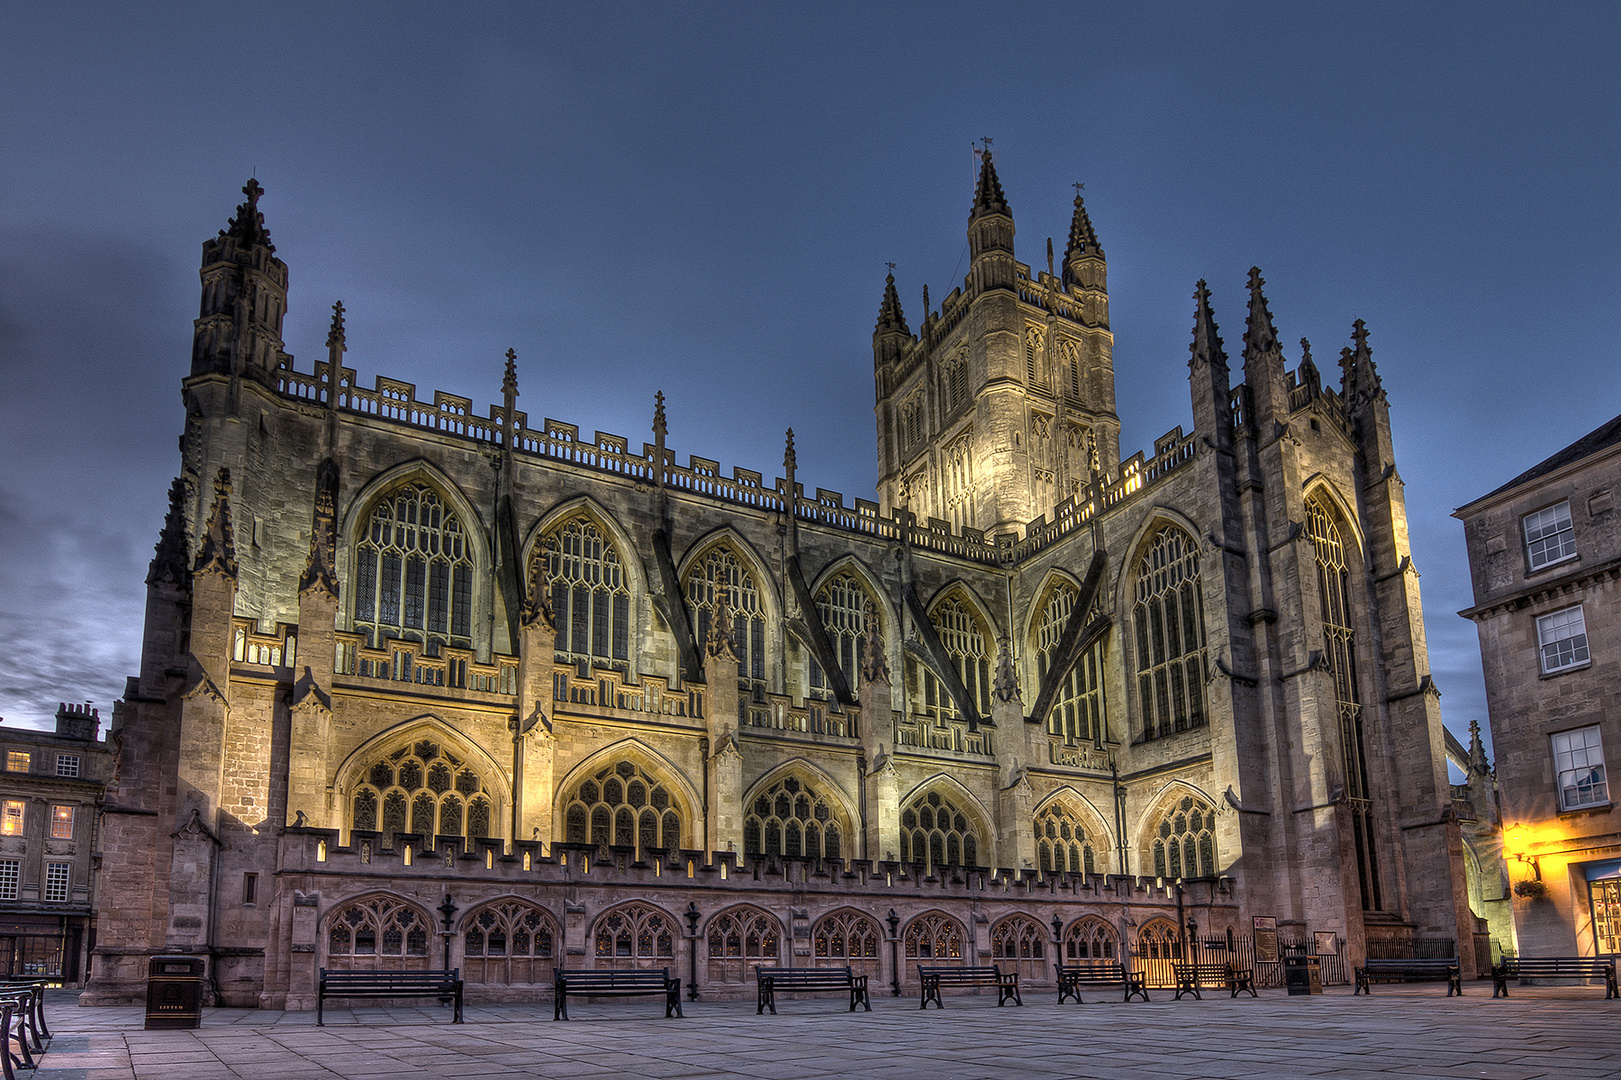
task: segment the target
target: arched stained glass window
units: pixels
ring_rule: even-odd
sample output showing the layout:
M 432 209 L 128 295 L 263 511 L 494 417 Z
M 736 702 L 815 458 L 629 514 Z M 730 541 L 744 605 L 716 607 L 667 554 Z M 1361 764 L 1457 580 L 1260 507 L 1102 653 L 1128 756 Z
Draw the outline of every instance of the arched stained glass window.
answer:
M 1063 872 L 1091 874 L 1097 872 L 1096 858 L 1093 846 L 1077 816 L 1068 806 L 1056 801 L 1049 804 L 1036 814 L 1034 825 L 1039 863 L 1043 872 Z
M 963 956 L 965 933 L 961 924 L 953 918 L 942 913 L 935 912 L 918 916 L 908 924 L 903 934 L 905 956 L 909 959 L 929 960 L 938 959 L 960 960 Z
M 436 492 L 422 484 L 408 484 L 385 497 L 375 506 L 356 548 L 353 585 L 355 630 L 365 636 L 367 647 L 380 647 L 384 640 L 399 639 L 423 643 L 428 656 L 437 655 L 440 646 L 472 647 L 473 567 L 471 547 L 462 524 Z
M 982 716 L 990 713 L 991 667 L 993 656 L 988 632 L 972 606 L 960 595 L 955 592 L 936 604 L 930 615 L 930 620 L 943 647 L 952 660 L 963 685 Z M 960 717 L 954 700 L 942 682 L 924 665 L 918 665 L 921 696 L 920 711 L 940 725 Z
M 758 792 L 748 807 L 744 832 L 745 854 L 750 855 L 778 855 L 840 858 L 844 849 L 842 841 L 850 832 L 850 823 L 835 799 L 825 795 L 797 776 L 790 775 Z
M 685 586 L 688 601 L 692 609 L 699 653 L 706 649 L 719 588 L 730 589 L 730 603 L 734 617 L 733 640 L 739 659 L 740 702 L 764 702 L 766 690 L 765 650 L 765 621 L 755 577 L 727 544 L 718 544 L 707 551 L 689 570 Z
M 563 804 L 567 842 L 637 847 L 640 856 L 650 850 L 674 850 L 681 846 L 680 815 L 673 806 L 669 788 L 630 760 L 622 760 L 580 781 Z
M 708 948 L 710 982 L 743 982 L 750 979 L 752 965 L 775 966 L 780 957 L 781 925 L 775 917 L 753 908 L 739 908 L 718 914 L 711 919 L 707 929 L 706 940 Z
M 581 514 L 563 521 L 543 537 L 539 556 L 547 559 L 553 612 L 557 628 L 556 653 L 560 662 L 574 663 L 586 669 L 593 664 L 628 671 L 631 632 L 630 593 L 620 553 L 594 520 Z
M 1208 723 L 1205 695 L 1206 667 L 1204 627 L 1197 545 L 1180 527 L 1164 526 L 1154 537 L 1136 569 L 1133 620 L 1139 695 L 1144 739 L 1161 738 Z
M 676 920 L 665 912 L 644 903 L 630 903 L 606 913 L 598 920 L 592 936 L 595 965 L 598 969 L 668 966 L 674 958 L 675 943 L 680 934 Z
M 1012 916 L 1001 921 L 992 929 L 991 938 L 992 954 L 994 958 L 1010 960 L 1044 958 L 1049 932 L 1026 916 Z
M 850 961 L 875 960 L 879 957 L 879 944 L 882 939 L 877 924 L 869 916 L 846 910 L 824 916 L 813 929 L 813 952 L 817 961 L 828 960 L 837 965 Z
M 441 835 L 487 838 L 490 834 L 490 792 L 483 778 L 464 760 L 430 737 L 381 753 L 358 773 L 363 778 L 352 794 L 350 828 L 365 831 L 378 829 L 378 806 L 382 805 L 382 844 L 392 846 L 396 832 L 414 832 L 428 838 Z M 451 776 L 459 771 L 457 786 L 461 794 L 451 791 Z
M 505 900 L 488 905 L 470 914 L 464 922 L 464 951 L 467 981 L 476 983 L 519 984 L 541 983 L 549 978 L 560 938 L 556 921 L 544 910 L 521 900 Z
M 902 810 L 900 837 L 902 863 L 925 863 L 931 866 L 978 866 L 979 838 L 968 817 L 954 802 L 937 791 L 931 791 L 914 799 Z
M 845 572 L 834 575 L 817 593 L 816 600 L 818 611 L 851 694 L 858 692 L 860 666 L 863 653 L 863 639 L 867 630 L 867 608 L 872 602 L 867 591 L 856 574 Z M 827 680 L 818 662 L 813 656 L 809 658 L 811 696 L 824 697 L 828 694 Z
M 1155 876 L 1165 878 L 1214 877 L 1217 873 L 1215 838 L 1215 811 L 1209 804 L 1190 796 L 1185 796 L 1162 816 L 1152 835 L 1151 848 Z
M 343 905 L 334 912 L 328 923 L 326 966 L 342 970 L 352 968 L 380 968 L 388 970 L 425 969 L 428 965 L 428 935 L 433 926 L 424 913 L 412 906 L 389 897 L 374 896 Z
M 1062 678 L 1047 717 L 1048 731 L 1071 745 L 1083 742 L 1100 743 L 1106 732 L 1103 680 L 1103 644 L 1101 640 L 1087 650 Z M 1079 596 L 1079 590 L 1068 581 L 1057 580 L 1051 588 L 1036 632 L 1036 652 L 1038 679 L 1044 683 Z M 1088 614 L 1088 619 L 1100 616 L 1102 597 L 1099 591 Z
M 1064 937 L 1064 956 L 1067 961 L 1088 960 L 1113 960 L 1117 957 L 1119 937 L 1114 929 L 1100 917 L 1087 916 L 1072 924 L 1067 930 Z

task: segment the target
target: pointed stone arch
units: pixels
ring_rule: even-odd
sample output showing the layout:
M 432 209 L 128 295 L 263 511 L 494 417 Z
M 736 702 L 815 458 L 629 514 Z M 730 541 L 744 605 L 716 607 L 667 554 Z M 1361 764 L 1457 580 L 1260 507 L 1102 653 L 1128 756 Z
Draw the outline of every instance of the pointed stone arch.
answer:
M 874 973 L 878 968 L 883 937 L 875 914 L 844 905 L 818 917 L 812 928 L 812 943 L 813 963 L 837 966 L 849 965 L 858 972 Z
M 1160 504 L 1150 506 L 1143 520 L 1133 532 L 1130 542 L 1124 549 L 1126 555 L 1113 570 L 1115 579 L 1109 591 L 1116 611 L 1129 614 L 1133 601 L 1131 590 L 1137 568 L 1155 536 L 1168 525 L 1180 528 L 1189 538 L 1201 557 L 1201 572 L 1203 568 L 1203 551 L 1209 544 L 1196 521 L 1176 508 Z
M 573 766 L 557 785 L 553 807 L 554 839 L 564 841 L 568 840 L 570 824 L 568 813 L 572 803 L 585 803 L 576 798 L 586 782 L 591 781 L 603 770 L 613 769 L 622 762 L 630 762 L 648 779 L 663 785 L 673 804 L 668 808 L 648 806 L 659 811 L 661 847 L 671 847 L 662 841 L 669 808 L 675 810 L 679 818 L 679 830 L 682 840 L 681 847 L 692 847 L 702 823 L 701 809 L 703 802 L 698 790 L 680 767 L 669 758 L 639 739 L 631 737 L 601 748 Z M 638 819 L 638 838 L 640 833 L 641 807 L 632 807 Z M 617 815 L 618 803 L 610 812 Z M 594 805 L 603 801 L 599 799 L 589 801 Z M 594 818 L 587 828 L 594 828 Z
M 467 912 L 457 928 L 462 940 L 464 976 L 468 982 L 500 985 L 537 984 L 544 982 L 563 951 L 562 924 L 550 910 L 527 897 L 508 894 L 484 901 Z
M 850 859 L 858 847 L 859 808 L 833 776 L 801 756 L 773 767 L 752 784 L 743 800 L 745 857 L 789 855 Z
M 694 566 L 715 547 L 725 545 L 741 560 L 747 564 L 750 571 L 755 577 L 761 594 L 762 610 L 769 624 L 780 622 L 781 612 L 777 597 L 777 583 L 770 571 L 768 562 L 748 539 L 731 524 L 723 524 L 706 532 L 691 543 L 677 565 L 677 578 L 684 586 Z
M 1021 640 L 1025 649 L 1033 651 L 1036 646 L 1037 635 L 1042 619 L 1042 612 L 1049 602 L 1054 591 L 1066 584 L 1079 591 L 1083 583 L 1079 577 L 1062 567 L 1049 567 L 1043 575 L 1031 595 L 1032 599 L 1025 616 Z M 1099 597 L 1103 596 L 1108 590 L 1106 584 L 1099 588 Z
M 614 544 L 626 565 L 632 593 L 638 606 L 648 591 L 646 568 L 638 553 L 638 546 L 615 514 L 590 494 L 578 494 L 555 503 L 537 518 L 526 534 L 520 548 L 520 557 L 527 574 L 532 567 L 539 543 L 548 532 L 572 516 L 583 516 L 592 520 Z
M 869 630 L 867 612 L 871 611 L 877 625 L 878 641 L 886 657 L 894 656 L 899 645 L 897 612 L 881 586 L 879 578 L 865 562 L 851 552 L 827 564 L 806 589 L 816 607 L 830 649 L 839 663 L 845 684 L 853 698 L 858 696 L 861 682 L 862 659 L 866 650 Z M 830 698 L 836 694 L 834 681 L 823 671 L 813 643 L 805 641 L 804 680 L 807 697 Z
M 387 493 L 407 483 L 418 482 L 432 488 L 452 506 L 469 530 L 472 547 L 477 551 L 475 562 L 483 572 L 489 569 L 490 526 L 454 480 L 431 462 L 418 458 L 398 464 L 375 474 L 364 483 L 347 502 L 339 524 L 340 572 L 348 568 L 341 563 L 345 553 L 351 551 L 357 538 L 357 531 L 363 527 L 376 503 Z
M 813 597 L 836 575 L 847 572 L 858 578 L 873 601 L 881 620 L 887 646 L 899 623 L 899 613 L 892 599 L 883 587 L 881 576 L 864 560 L 853 553 L 846 553 L 830 562 L 820 570 L 810 583 L 809 590 Z
M 421 970 L 431 968 L 431 946 L 436 935 L 436 924 L 432 915 L 425 907 L 407 898 L 382 890 L 374 890 L 335 902 L 320 920 L 320 951 L 325 957 L 324 967 L 340 970 L 352 969 Z
M 707 953 L 707 982 L 740 984 L 750 980 L 753 965 L 780 966 L 784 960 L 784 927 L 777 916 L 754 904 L 742 903 L 732 905 L 712 915 L 704 926 L 702 937 Z
M 550 555 L 549 588 L 556 629 L 556 657 L 558 662 L 575 664 L 583 671 L 602 666 L 629 675 L 636 670 L 646 628 L 647 586 L 644 563 L 628 533 L 605 507 L 589 495 L 579 495 L 556 504 L 535 523 L 521 547 L 522 588 L 526 596 L 531 590 L 542 558 Z M 545 540 L 556 532 L 563 537 L 554 551 Z
M 1119 929 L 1101 916 L 1096 914 L 1087 914 L 1075 919 L 1065 928 L 1061 946 L 1062 960 L 1070 963 L 1101 960 L 1116 961 L 1121 955 Z
M 675 958 L 682 936 L 680 920 L 661 906 L 644 900 L 631 900 L 605 909 L 592 922 L 586 944 L 596 969 L 623 969 L 675 967 Z
M 1367 546 L 1359 515 L 1355 510 L 1353 501 L 1346 498 L 1335 483 L 1325 475 L 1317 473 L 1304 482 L 1302 490 L 1303 503 L 1316 500 L 1329 511 L 1331 518 L 1341 534 L 1342 542 L 1355 545 L 1357 557 L 1354 564 L 1357 569 L 1365 567 Z
M 901 861 L 936 866 L 967 866 L 994 865 L 996 834 L 993 817 L 969 789 L 949 774 L 937 773 L 912 788 L 900 801 Z M 939 828 L 939 815 L 942 805 L 949 805 L 952 815 L 949 829 Z M 959 815 L 966 820 L 967 828 L 961 827 L 956 819 Z M 953 832 L 958 845 L 954 859 L 952 846 Z M 938 803 L 929 799 L 931 795 L 938 796 Z
M 1190 520 L 1175 510 L 1157 505 L 1138 529 L 1120 573 L 1120 606 L 1123 628 L 1123 647 L 1134 738 L 1150 741 L 1209 726 L 1210 716 L 1208 616 L 1205 596 L 1215 588 L 1207 578 L 1203 549 L 1207 544 Z
M 1077 655 L 1071 654 L 1071 661 L 1053 682 L 1042 720 L 1049 735 L 1063 739 L 1066 745 L 1097 744 L 1109 737 L 1106 693 L 1105 656 L 1113 636 L 1107 634 Z M 1025 700 L 1035 705 L 1039 702 L 1041 689 L 1049 678 L 1049 664 L 1060 663 L 1061 643 L 1085 583 L 1063 568 L 1053 567 L 1042 578 L 1027 613 L 1021 655 L 1030 659 L 1020 667 L 1029 688 Z M 1090 610 L 1079 615 L 1088 616 L 1093 609 L 1106 614 L 1110 609 L 1110 594 L 1105 580 L 1100 582 Z
M 371 736 L 348 753 L 332 775 L 333 786 L 342 807 L 344 830 L 383 831 L 383 843 L 391 843 L 393 830 L 387 829 L 391 794 L 404 794 L 411 814 L 418 810 L 411 802 L 424 792 L 433 801 L 435 814 L 444 825 L 453 800 L 461 816 L 456 828 L 436 831 L 476 834 L 475 807 L 484 800 L 485 836 L 492 839 L 505 837 L 513 797 L 505 770 L 481 745 L 430 712 L 402 722 Z M 434 745 L 452 774 L 448 787 L 434 783 L 431 778 L 437 759 L 426 759 L 415 751 L 423 742 Z M 408 751 L 405 757 L 420 764 L 424 773 L 411 784 L 390 759 L 402 750 Z M 367 828 L 360 802 L 367 793 L 372 793 L 371 805 L 376 817 Z M 380 786 L 372 771 L 389 769 L 389 782 Z M 462 778 L 469 771 L 479 780 L 476 787 Z
M 1221 874 L 1220 850 L 1216 847 L 1217 827 L 1216 818 L 1222 812 L 1222 803 L 1192 783 L 1179 779 L 1168 781 L 1150 800 L 1146 811 L 1137 823 L 1135 845 L 1142 876 L 1189 877 L 1214 876 Z M 1186 818 L 1188 827 L 1177 829 L 1176 818 Z M 1193 860 L 1190 864 L 1184 848 L 1192 844 Z M 1170 834 L 1161 835 L 1161 825 L 1171 825 Z M 1155 844 L 1160 844 L 1164 850 L 1157 856 Z M 1187 872 L 1189 865 L 1198 872 Z
M 1112 833 L 1108 820 L 1098 808 L 1078 790 L 1069 785 L 1062 785 L 1041 798 L 1032 809 L 1031 826 L 1035 834 L 1038 866 L 1045 872 L 1112 873 Z M 1063 834 L 1065 824 L 1084 830 L 1084 837 Z
M 946 583 L 931 596 L 923 608 L 944 658 L 956 668 L 953 672 L 979 716 L 989 716 L 992 707 L 991 690 L 1003 646 L 1001 629 L 989 606 L 965 580 L 958 578 Z M 907 678 L 911 712 L 943 726 L 947 720 L 962 717 L 949 681 L 936 667 L 931 649 L 922 654 L 907 653 L 908 670 L 915 670 L 916 678 Z
M 740 532 L 729 524 L 712 529 L 690 545 L 677 570 L 682 604 L 690 619 L 695 647 L 703 652 L 711 618 L 719 603 L 718 574 L 735 578 L 731 600 L 738 657 L 739 703 L 746 713 L 748 703 L 764 704 L 766 692 L 783 688 L 781 661 L 784 652 L 782 612 L 778 597 L 779 582 L 769 573 L 769 564 Z M 743 586 L 751 578 L 752 590 Z M 729 559 L 735 566 L 726 568 Z

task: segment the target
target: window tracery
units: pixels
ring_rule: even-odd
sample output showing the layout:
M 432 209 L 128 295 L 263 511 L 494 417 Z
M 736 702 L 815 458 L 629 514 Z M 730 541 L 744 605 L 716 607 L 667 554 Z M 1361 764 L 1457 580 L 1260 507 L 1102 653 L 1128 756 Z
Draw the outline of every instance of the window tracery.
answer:
M 1332 678 L 1339 723 L 1345 793 L 1352 820 L 1354 845 L 1357 853 L 1361 897 L 1364 910 L 1382 910 L 1382 893 L 1365 752 L 1364 721 L 1356 663 L 1356 642 L 1347 547 L 1326 507 L 1316 497 L 1306 500 L 1306 532 L 1313 544 L 1318 574 L 1320 608 L 1323 625 L 1325 656 Z
M 1093 846 L 1076 814 L 1067 806 L 1059 802 L 1052 802 L 1037 813 L 1034 824 L 1040 868 L 1045 872 L 1096 873 L 1096 858 Z
M 1168 525 L 1158 531 L 1136 568 L 1134 621 L 1139 697 L 1145 740 L 1164 737 L 1208 723 L 1205 698 L 1206 672 L 1204 629 L 1197 545 L 1181 528 Z
M 555 920 L 544 909 L 520 900 L 507 900 L 488 905 L 470 914 L 464 924 L 464 960 L 467 981 L 500 984 L 522 984 L 545 982 L 555 956 L 559 933 Z
M 574 663 L 586 672 L 592 664 L 627 671 L 631 638 L 630 591 L 620 552 L 595 521 L 583 514 L 563 521 L 543 537 L 537 558 L 546 558 L 557 634 L 555 650 L 559 662 Z
M 709 980 L 721 982 L 744 982 L 749 978 L 751 966 L 758 964 L 774 967 L 779 958 L 781 930 L 777 918 L 753 908 L 742 908 L 720 913 L 710 920 L 707 935 Z
M 879 944 L 882 939 L 877 924 L 869 916 L 853 911 L 846 910 L 829 914 L 818 921 L 813 930 L 813 952 L 818 960 L 829 960 L 841 963 L 866 960 L 877 961 L 879 954 Z
M 1103 643 L 1101 639 L 1082 655 L 1060 682 L 1047 717 L 1048 733 L 1063 738 L 1067 745 L 1089 742 L 1100 745 L 1105 733 L 1105 699 L 1103 679 Z M 1060 579 L 1054 583 L 1037 628 L 1036 647 L 1038 682 L 1044 682 L 1079 595 L 1079 590 L 1070 582 Z M 1102 597 L 1100 589 L 1088 614 L 1089 619 L 1102 614 Z
M 955 919 L 943 913 L 935 912 L 916 917 L 908 924 L 903 937 L 906 958 L 915 960 L 962 959 L 965 935 L 962 925 Z
M 991 933 L 991 946 L 993 958 L 1008 960 L 1044 960 L 1047 941 L 1047 932 L 1030 918 L 1020 915 L 1005 918 L 995 926 Z
M 930 613 L 930 620 L 942 645 L 955 664 L 961 682 L 982 715 L 988 715 L 991 709 L 990 690 L 991 651 L 988 645 L 989 636 L 973 607 L 959 594 L 954 592 L 939 603 Z M 926 665 L 918 664 L 921 701 L 920 711 L 940 726 L 945 726 L 949 720 L 960 719 L 954 699 L 939 678 Z
M 791 775 L 781 779 L 755 798 L 745 819 L 744 846 L 746 855 L 773 855 L 841 858 L 841 837 L 849 832 L 848 822 L 835 801 L 821 794 L 798 777 Z
M 945 362 L 941 375 L 942 420 L 948 420 L 967 403 L 969 395 L 968 389 L 969 362 L 967 350 L 961 350 Z
M 864 646 L 863 639 L 867 632 L 867 610 L 874 605 L 865 587 L 853 572 L 841 572 L 829 580 L 817 593 L 816 602 L 823 625 L 848 687 L 854 693 L 859 686 L 859 675 Z M 811 696 L 827 697 L 827 679 L 818 661 L 813 656 L 808 658 Z
M 1025 337 L 1025 347 L 1027 382 L 1033 388 L 1046 389 L 1046 344 L 1045 331 L 1039 327 L 1029 325 Z
M 674 942 L 680 934 L 676 920 L 666 913 L 647 904 L 631 903 L 604 914 L 600 919 L 592 936 L 597 969 L 667 966 L 674 958 Z
M 1151 849 L 1156 878 L 1213 877 L 1217 872 L 1215 841 L 1215 812 L 1212 806 L 1191 796 L 1184 796 L 1177 804 L 1163 814 L 1154 830 Z
M 673 850 L 681 847 L 681 817 L 664 783 L 629 760 L 622 760 L 580 781 L 564 801 L 565 834 L 567 842 L 636 847 L 639 856 L 650 850 Z
M 480 839 L 489 838 L 493 792 L 471 763 L 445 749 L 437 739 L 422 738 L 378 756 L 358 774 L 361 778 L 351 799 L 351 829 L 365 831 L 378 830 L 378 808 L 382 807 L 382 843 L 391 847 L 396 833 L 411 832 L 430 838 L 442 835 Z
M 734 617 L 733 640 L 739 659 L 740 707 L 764 701 L 766 690 L 764 614 L 755 578 L 735 552 L 723 542 L 711 548 L 689 570 L 686 586 L 687 597 L 693 611 L 698 648 L 701 654 L 706 647 L 719 589 L 730 590 L 730 604 Z
M 946 449 L 943 466 L 946 512 L 955 530 L 974 527 L 973 486 L 973 461 L 971 432 L 966 432 Z
M 441 645 L 471 648 L 474 567 L 469 540 L 460 520 L 433 489 L 415 482 L 402 487 L 380 500 L 373 510 L 356 549 L 353 594 L 355 598 L 354 629 L 365 637 L 367 647 L 377 648 L 388 638 L 422 642 L 428 655 L 437 656 Z
M 410 905 L 386 896 L 375 896 L 352 902 L 339 908 L 330 918 L 327 937 L 327 966 L 335 968 L 425 969 L 428 965 L 428 943 L 431 923 L 422 912 Z
M 1117 955 L 1119 938 L 1113 927 L 1097 916 L 1087 916 L 1075 922 L 1067 929 L 1064 939 L 1064 955 L 1067 960 L 1114 960 Z
M 978 865 L 979 838 L 968 817 L 952 800 L 944 797 L 937 791 L 931 791 L 914 799 L 901 813 L 901 861 L 905 863 L 926 863 L 929 867 L 944 866 L 974 867 Z

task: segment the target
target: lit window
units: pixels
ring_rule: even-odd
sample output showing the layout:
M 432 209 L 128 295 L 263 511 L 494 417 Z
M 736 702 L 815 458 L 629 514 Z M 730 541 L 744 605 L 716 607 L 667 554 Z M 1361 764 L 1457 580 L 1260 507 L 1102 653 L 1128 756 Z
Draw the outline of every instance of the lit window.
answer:
M 70 805 L 62 805 L 58 804 L 52 806 L 51 819 L 51 838 L 56 839 L 72 839 L 74 834 L 75 807 Z
M 1537 626 L 1539 645 L 1541 652 L 1541 668 L 1544 673 L 1551 673 L 1584 665 L 1589 662 L 1590 657 L 1582 607 L 1578 605 L 1537 618 Z
M 1576 553 L 1569 503 L 1565 501 L 1525 516 L 1522 520 L 1529 565 L 1533 570 L 1574 557 Z
M 1558 733 L 1551 737 L 1562 810 L 1571 810 L 1589 806 L 1607 804 L 1609 800 L 1600 732 L 1597 725 L 1573 731 Z
M 29 771 L 31 764 L 31 755 L 29 751 L 7 750 L 6 767 L 8 771 L 21 772 Z
M 18 889 L 20 877 L 20 860 L 0 860 L 0 900 L 16 900 L 18 896 Z
M 80 776 L 81 758 L 77 755 L 59 754 L 56 761 L 56 776 L 61 777 L 71 778 Z
M 7 800 L 0 804 L 0 835 L 21 835 L 24 831 L 24 802 L 20 800 Z
M 45 869 L 45 878 L 44 901 L 54 903 L 62 903 L 67 902 L 70 864 L 66 863 L 47 863 Z
M 356 552 L 354 568 L 355 630 L 365 636 L 368 647 L 380 647 L 384 640 L 398 639 L 423 643 L 429 656 L 437 656 L 441 646 L 471 648 L 473 577 L 472 547 L 458 519 L 437 494 L 419 483 L 392 493 L 374 508 Z

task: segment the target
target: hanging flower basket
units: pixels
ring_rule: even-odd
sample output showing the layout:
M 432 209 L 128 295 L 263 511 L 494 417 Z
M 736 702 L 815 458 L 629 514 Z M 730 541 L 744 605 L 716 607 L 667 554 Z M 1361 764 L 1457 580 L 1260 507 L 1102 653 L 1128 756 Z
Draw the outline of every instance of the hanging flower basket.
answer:
M 1513 890 L 1516 896 L 1532 899 L 1546 898 L 1548 892 L 1547 886 L 1539 880 L 1525 880 L 1514 883 Z

